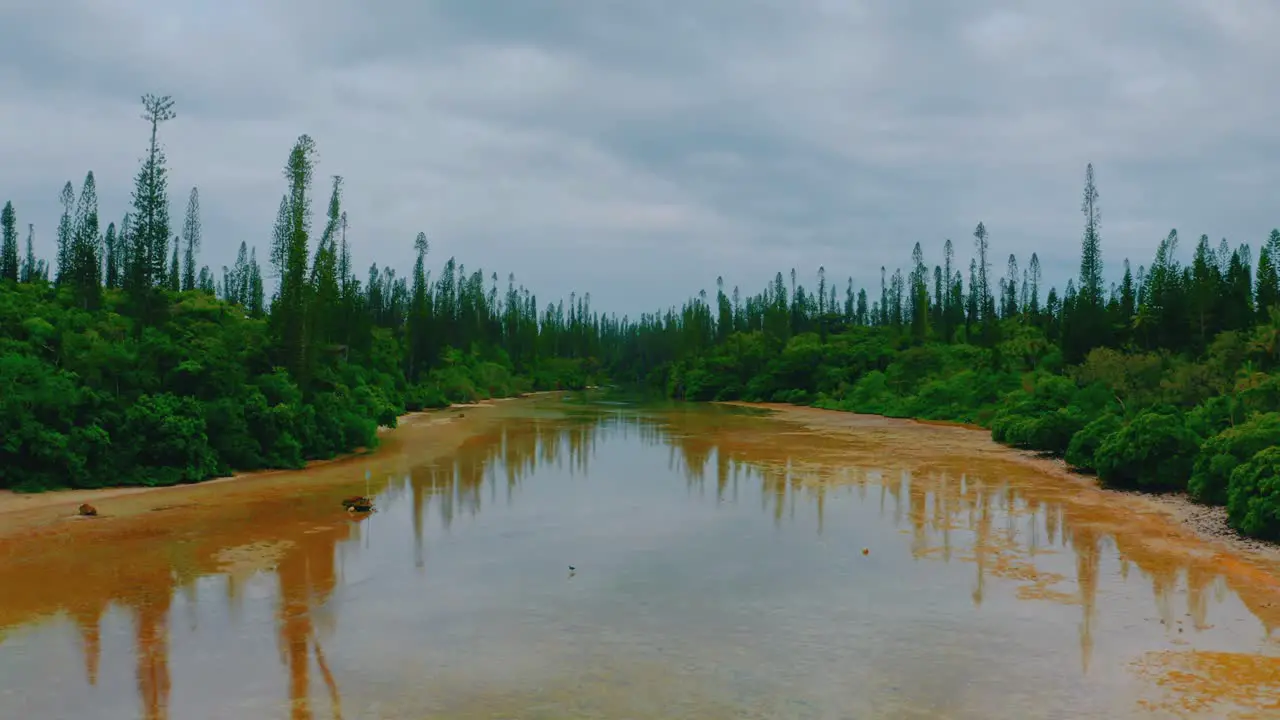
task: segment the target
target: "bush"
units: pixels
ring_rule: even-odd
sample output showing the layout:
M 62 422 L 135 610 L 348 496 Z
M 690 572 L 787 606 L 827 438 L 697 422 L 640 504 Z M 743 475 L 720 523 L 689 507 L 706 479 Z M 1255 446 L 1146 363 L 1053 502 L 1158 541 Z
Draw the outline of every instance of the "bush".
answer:
M 1085 421 L 1074 408 L 1062 408 L 1033 417 L 1019 418 L 1007 423 L 1004 442 L 1013 446 L 1048 453 L 1059 456 L 1065 453 L 1073 436 L 1084 427 Z
M 421 384 L 410 387 L 406 392 L 404 402 L 405 409 L 410 412 L 416 412 L 426 409 L 441 409 L 449 406 L 449 402 L 439 388 L 430 384 Z
M 1199 437 L 1187 427 L 1183 414 L 1174 409 L 1158 408 L 1144 411 L 1131 422 L 1110 435 L 1101 443 L 1095 454 L 1096 469 L 1101 482 L 1112 487 L 1138 489 L 1148 491 L 1175 491 L 1185 489 L 1200 443 Z
M 1086 425 L 1085 414 L 1075 402 L 1080 393 L 1075 383 L 1065 377 L 1037 374 L 1024 380 L 1024 387 L 1005 395 L 1003 407 L 997 411 L 991 423 L 993 440 L 1018 447 L 1061 455 L 1065 453 L 1073 436 Z
M 1247 462 L 1257 453 L 1269 447 L 1280 445 L 1280 413 L 1268 413 L 1257 416 L 1245 423 L 1217 434 L 1204 443 L 1196 459 L 1191 477 L 1188 483 L 1188 491 L 1191 497 L 1198 502 L 1214 505 L 1224 505 L 1228 502 L 1230 480 L 1235 468 Z
M 219 469 L 217 459 L 207 440 L 205 421 L 200 404 L 193 398 L 164 393 L 156 395 L 144 395 L 138 398 L 126 413 L 123 437 L 130 444 L 134 470 L 131 480 L 135 484 L 157 486 L 196 482 L 215 475 Z
M 1272 446 L 1265 449 L 1255 455 L 1247 462 L 1235 468 L 1230 476 L 1227 507 L 1229 520 L 1232 527 L 1243 534 L 1262 539 L 1275 540 L 1280 539 L 1280 447 Z
M 1112 413 L 1105 413 L 1087 424 L 1071 438 L 1066 451 L 1065 458 L 1068 464 L 1076 469 L 1088 472 L 1096 472 L 1097 468 L 1096 454 L 1105 440 L 1123 427 L 1122 418 Z

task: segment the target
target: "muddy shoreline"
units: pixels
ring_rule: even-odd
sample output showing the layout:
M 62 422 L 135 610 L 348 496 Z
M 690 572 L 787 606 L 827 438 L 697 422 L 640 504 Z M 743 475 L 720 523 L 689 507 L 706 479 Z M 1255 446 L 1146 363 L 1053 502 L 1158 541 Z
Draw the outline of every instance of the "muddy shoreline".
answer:
M 1088 483 L 1100 491 L 1152 506 L 1168 517 L 1206 541 L 1222 542 L 1238 552 L 1250 552 L 1280 561 L 1280 544 L 1244 537 L 1229 527 L 1226 507 L 1207 506 L 1196 503 L 1185 493 L 1152 494 L 1134 490 L 1119 490 L 1102 488 L 1093 476 L 1073 471 L 1063 459 L 1028 451 L 1021 451 L 1009 448 L 1010 452 L 1018 456 L 1020 460 L 1055 475 L 1059 475 L 1078 482 Z
M 1064 460 L 1001 445 L 990 439 L 988 430 L 963 424 L 889 417 L 774 403 L 757 403 L 734 401 L 719 404 L 766 409 L 779 418 L 790 420 L 814 429 L 851 428 L 854 424 L 897 425 L 923 425 L 949 432 L 983 434 L 990 452 L 1003 455 L 1017 462 L 1068 482 L 1077 483 L 1114 498 L 1136 512 L 1152 512 L 1163 516 L 1208 544 L 1222 546 L 1240 554 L 1253 556 L 1275 563 L 1280 561 L 1280 545 L 1241 536 L 1228 526 L 1226 508 L 1205 506 L 1192 502 L 1185 493 L 1156 494 L 1102 488 L 1094 477 L 1071 470 Z
M 293 481 L 298 474 L 342 464 L 378 451 L 358 450 L 331 459 L 310 461 L 301 469 L 267 469 L 244 472 L 194 483 L 169 486 L 127 486 L 86 489 L 60 489 L 37 493 L 19 493 L 0 489 L 0 536 L 66 521 L 88 521 L 100 518 L 81 518 L 77 511 L 82 502 L 94 505 L 104 517 L 116 518 L 175 507 L 185 507 L 192 498 L 205 495 L 211 487 L 223 492 L 244 490 L 253 481 Z M 406 413 L 398 417 L 396 428 L 379 427 L 379 438 L 386 438 L 400 429 L 409 427 L 454 425 L 465 434 L 467 421 L 473 415 L 464 411 L 497 407 L 502 402 L 554 394 L 561 391 L 543 391 L 510 398 L 499 398 L 471 403 L 455 404 L 445 408 Z

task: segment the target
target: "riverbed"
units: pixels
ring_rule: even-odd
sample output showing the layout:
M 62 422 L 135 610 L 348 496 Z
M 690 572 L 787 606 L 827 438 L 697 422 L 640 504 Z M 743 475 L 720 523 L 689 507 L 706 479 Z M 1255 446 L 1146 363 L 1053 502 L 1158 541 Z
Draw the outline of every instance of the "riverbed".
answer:
M 802 409 L 642 404 L 576 393 L 426 415 L 386 435 L 379 451 L 310 468 L 161 491 L 94 496 L 100 517 L 73 521 L 74 504 L 50 502 L 0 516 L 0 718 L 208 719 L 441 718 L 1280 718 L 1280 570 L 1272 559 L 1201 538 L 1150 503 L 1097 489 L 1019 456 L 971 430 Z M 339 500 L 367 490 L 376 500 L 370 515 L 344 513 Z

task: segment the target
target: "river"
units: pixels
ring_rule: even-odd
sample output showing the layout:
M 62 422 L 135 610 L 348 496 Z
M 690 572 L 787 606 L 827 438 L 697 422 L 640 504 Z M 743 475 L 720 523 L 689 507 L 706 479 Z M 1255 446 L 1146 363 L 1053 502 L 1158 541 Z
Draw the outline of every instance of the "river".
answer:
M 0 535 L 0 718 L 120 720 L 530 718 L 963 718 L 1280 718 L 1280 578 L 1275 565 L 1198 538 L 1138 501 L 1052 474 L 970 430 L 806 410 L 776 413 L 714 405 L 650 405 L 570 394 L 469 409 L 453 423 L 416 422 L 388 434 L 380 451 L 291 473 L 103 499 L 99 518 L 38 524 Z M 338 502 L 367 483 L 377 503 L 372 516 L 349 516 Z

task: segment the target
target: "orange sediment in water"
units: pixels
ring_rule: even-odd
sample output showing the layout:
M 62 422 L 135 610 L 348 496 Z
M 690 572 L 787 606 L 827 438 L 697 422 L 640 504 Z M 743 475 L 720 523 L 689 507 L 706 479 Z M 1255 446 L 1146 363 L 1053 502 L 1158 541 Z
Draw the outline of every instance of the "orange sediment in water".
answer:
M 768 419 L 691 411 L 662 414 L 638 433 L 670 444 L 673 468 L 718 493 L 729 492 L 739 468 L 748 468 L 775 520 L 794 511 L 799 497 L 827 523 L 826 497 L 858 494 L 866 505 L 878 503 L 902 535 L 853 536 L 864 557 L 875 543 L 879 560 L 859 566 L 869 572 L 894 560 L 959 563 L 974 574 L 973 605 L 998 597 L 997 613 L 1021 601 L 1071 619 L 1085 665 L 1094 652 L 1095 618 L 1104 614 L 1117 574 L 1150 580 L 1141 592 L 1154 596 L 1158 617 L 1134 620 L 1168 628 L 1162 643 L 1190 642 L 1196 631 L 1234 621 L 1253 645 L 1225 635 L 1220 648 L 1168 648 L 1144 638 L 1129 649 L 1098 651 L 1106 665 L 1094 675 L 1128 672 L 1145 692 L 1133 704 L 1140 717 L 1280 717 L 1280 643 L 1265 640 L 1280 623 L 1280 564 L 1199 538 L 1138 498 L 1099 490 L 1090 483 L 1020 457 L 973 430 L 787 407 Z M 488 495 L 490 472 L 498 461 L 515 477 L 539 464 L 578 463 L 591 452 L 586 424 L 552 420 L 503 428 L 493 410 L 479 410 L 460 421 L 434 414 L 384 436 L 384 447 L 375 455 L 207 486 L 91 497 L 104 513 L 96 522 L 66 522 L 77 506 L 25 510 L 21 533 L 0 521 L 0 632 L 64 612 L 79 630 L 87 676 L 96 679 L 100 621 L 112 606 L 132 615 L 138 694 L 151 717 L 162 717 L 169 692 L 168 660 L 171 604 L 205 575 L 225 575 L 228 595 L 243 593 L 251 578 L 275 584 L 279 598 L 273 622 L 292 709 L 303 717 L 309 705 L 336 703 L 342 669 L 322 644 L 327 600 L 341 580 L 339 544 L 379 533 L 397 501 L 409 504 L 415 530 L 422 525 L 423 505 L 435 497 L 439 512 L 458 512 Z M 562 650 L 570 659 L 597 651 L 592 663 L 617 669 L 630 686 L 600 672 L 542 690 L 489 689 L 483 677 L 444 678 L 459 708 L 516 714 L 554 695 L 566 707 L 608 716 L 623 696 L 687 693 L 702 718 L 740 715 L 696 685 L 662 663 L 631 665 L 588 642 Z M 371 518 L 342 516 L 338 501 L 364 491 L 364 468 L 372 467 L 381 513 Z M 382 707 L 412 706 L 413 683 L 406 681 L 404 698 L 387 698 Z M 654 701 L 654 707 L 678 716 L 690 707 Z M 1213 596 L 1230 594 L 1230 605 L 1221 604 L 1209 623 Z M 1173 611 L 1171 598 L 1186 598 L 1188 612 Z M 847 562 L 849 545 L 842 545 L 839 562 Z M 907 700 L 885 698 L 882 709 Z

